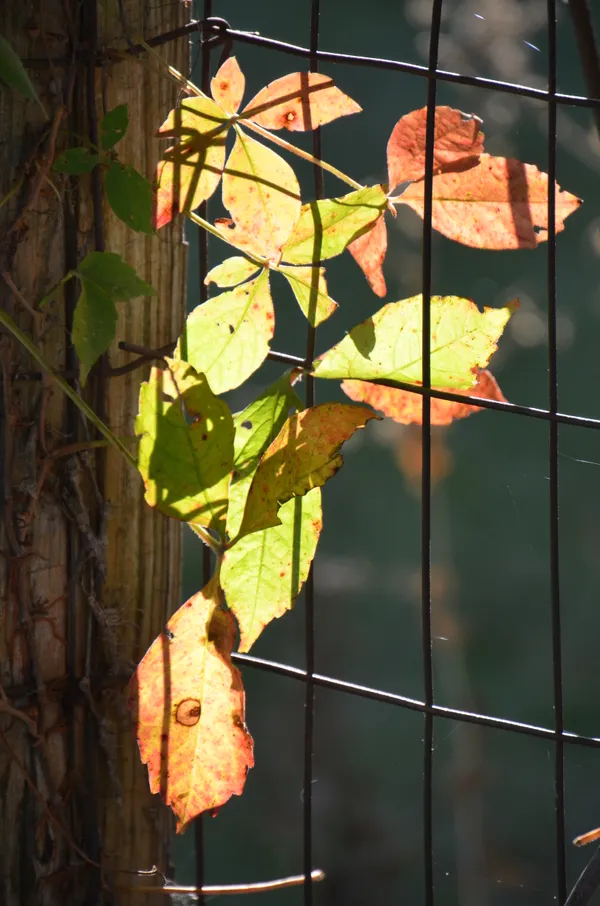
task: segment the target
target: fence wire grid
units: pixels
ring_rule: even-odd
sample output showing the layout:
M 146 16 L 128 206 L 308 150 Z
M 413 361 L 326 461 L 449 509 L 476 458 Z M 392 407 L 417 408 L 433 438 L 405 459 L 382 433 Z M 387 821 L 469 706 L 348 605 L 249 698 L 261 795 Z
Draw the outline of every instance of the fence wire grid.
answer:
M 440 70 L 438 64 L 443 0 L 432 0 L 428 66 L 422 66 L 397 60 L 330 52 L 319 47 L 320 0 L 306 0 L 310 39 L 308 48 L 236 29 L 223 19 L 214 17 L 212 0 L 202 0 L 195 14 L 202 17 L 172 34 L 148 41 L 155 46 L 175 37 L 199 33 L 201 88 L 209 93 L 212 66 L 223 62 L 239 42 L 305 60 L 313 72 L 323 63 L 340 63 L 410 75 L 425 79 L 427 113 L 424 212 L 422 238 L 422 332 L 423 386 L 387 381 L 377 383 L 410 391 L 422 396 L 421 547 L 421 625 L 424 696 L 421 700 L 315 673 L 314 581 L 312 569 L 305 586 L 305 669 L 248 655 L 234 654 L 232 659 L 240 665 L 298 680 L 305 688 L 303 799 L 303 903 L 313 905 L 313 753 L 315 688 L 320 687 L 418 712 L 423 715 L 422 788 L 423 831 L 422 846 L 424 860 L 423 899 L 425 906 L 434 906 L 433 771 L 433 734 L 435 717 L 446 718 L 547 740 L 554 745 L 554 814 L 555 818 L 556 902 L 567 902 L 564 753 L 566 745 L 600 749 L 600 738 L 568 732 L 564 729 L 559 554 L 559 506 L 558 445 L 560 424 L 599 430 L 600 420 L 559 412 L 557 355 L 556 256 L 555 193 L 548 193 L 547 307 L 549 404 L 547 409 L 480 399 L 469 399 L 470 405 L 548 422 L 547 455 L 549 486 L 548 509 L 554 727 L 545 727 L 436 704 L 433 679 L 431 603 L 432 469 L 431 398 L 464 401 L 461 395 L 432 389 L 430 369 L 430 302 L 432 291 L 432 195 L 434 152 L 434 125 L 437 85 L 440 81 L 494 90 L 544 101 L 547 106 L 548 158 L 549 186 L 556 180 L 557 112 L 558 104 L 589 109 L 600 131 L 600 66 L 587 0 L 568 0 L 588 96 L 562 94 L 557 91 L 557 0 L 547 0 L 547 90 Z M 568 900 L 569 906 L 584 906 L 600 881 L 599 855 L 595 854 Z M 304 358 L 272 350 L 267 358 L 286 364 L 310 367 L 315 351 L 315 329 L 308 326 Z M 201 303 L 209 297 L 204 281 L 209 269 L 208 234 L 200 229 L 198 285 Z M 205 875 L 202 819 L 195 823 L 196 885 L 202 888 Z M 314 165 L 315 197 L 324 198 L 322 169 Z M 315 403 L 315 378 L 306 376 L 306 406 Z M 312 132 L 312 154 L 321 159 L 320 133 Z M 208 578 L 211 568 L 209 549 L 204 547 L 204 573 Z M 199 211 L 207 218 L 206 202 Z

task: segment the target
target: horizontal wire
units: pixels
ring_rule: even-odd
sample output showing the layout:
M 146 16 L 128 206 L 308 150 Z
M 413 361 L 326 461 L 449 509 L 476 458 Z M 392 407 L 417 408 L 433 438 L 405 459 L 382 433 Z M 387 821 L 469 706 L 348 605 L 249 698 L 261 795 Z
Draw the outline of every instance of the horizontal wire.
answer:
M 600 738 L 590 737 L 566 731 L 559 733 L 552 729 L 449 707 L 434 704 L 429 707 L 425 702 L 394 693 L 380 690 L 320 674 L 313 673 L 312 678 L 315 685 L 373 700 L 391 704 L 421 713 L 430 713 L 434 716 L 520 733 L 553 741 L 559 736 L 567 743 L 590 748 L 600 748 Z M 251 667 L 306 682 L 307 674 L 303 669 L 244 654 L 235 653 L 231 655 L 233 661 L 241 665 Z

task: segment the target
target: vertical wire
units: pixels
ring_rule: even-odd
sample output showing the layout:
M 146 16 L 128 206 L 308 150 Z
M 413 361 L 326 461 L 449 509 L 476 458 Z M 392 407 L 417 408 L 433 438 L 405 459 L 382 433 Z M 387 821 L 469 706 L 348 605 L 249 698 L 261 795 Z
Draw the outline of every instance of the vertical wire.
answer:
M 563 903 L 566 897 L 564 773 L 564 754 L 563 733 L 564 729 L 560 595 L 559 535 L 558 422 L 551 420 L 549 428 L 549 475 L 550 563 L 552 635 L 553 683 L 555 722 L 555 770 L 554 774 L 556 841 L 556 877 L 558 902 Z M 555 99 L 557 84 L 557 49 L 556 0 L 547 0 L 548 36 L 548 241 L 547 268 L 548 296 L 548 354 L 549 408 L 552 413 L 558 412 L 558 377 L 556 325 L 557 321 L 556 290 L 556 230 L 555 217 L 556 199 L 555 194 L 557 127 L 557 107 Z
M 424 388 L 431 388 L 430 352 L 431 346 L 431 321 L 430 312 L 432 257 L 432 206 L 436 93 L 436 80 L 441 22 L 442 0 L 433 0 L 428 69 L 424 205 L 422 251 L 422 379 Z M 422 470 L 421 493 L 421 604 L 424 701 L 430 709 L 434 702 L 431 615 L 431 398 L 425 393 L 422 400 Z M 433 741 L 434 719 L 431 711 L 426 711 L 424 717 L 423 756 L 423 833 L 425 900 L 426 906 L 434 906 L 433 858 Z
M 200 303 L 207 301 L 209 293 L 204 281 L 209 269 L 209 259 L 208 234 L 204 229 L 196 228 L 198 247 L 198 286 Z M 204 817 L 200 814 L 194 824 L 195 866 L 195 886 L 199 890 L 204 886 L 205 878 L 204 837 Z M 204 43 L 204 35 L 202 31 L 200 35 L 201 49 L 201 87 L 205 94 L 210 94 L 211 51 Z M 210 549 L 203 543 L 202 548 L 202 563 L 203 585 L 208 582 L 212 566 Z M 203 0 L 203 18 L 206 19 L 212 16 L 212 0 Z M 199 215 L 206 220 L 208 216 L 208 204 L 205 200 L 199 208 Z M 199 892 L 197 902 L 199 906 L 204 906 L 205 900 L 203 894 Z
M 303 852 L 304 902 L 305 906 L 312 906 L 313 901 L 312 864 L 313 860 L 312 821 L 312 787 L 314 734 L 314 688 L 313 677 L 315 665 L 314 588 L 314 573 L 311 565 L 305 588 L 305 651 L 306 673 L 305 700 L 303 788 Z M 318 69 L 318 60 L 316 56 L 319 40 L 320 0 L 311 0 L 310 33 L 310 49 L 311 53 L 309 69 L 315 73 Z M 316 329 L 309 323 L 307 333 L 305 362 L 312 362 L 315 355 Z M 309 372 L 306 379 L 306 406 L 310 407 L 315 405 L 315 380 Z M 323 171 L 314 164 L 314 181 L 316 198 L 322 198 L 324 194 Z M 315 157 L 321 160 L 321 138 L 319 128 L 312 131 L 312 152 Z M 314 287 L 315 296 L 317 287 Z

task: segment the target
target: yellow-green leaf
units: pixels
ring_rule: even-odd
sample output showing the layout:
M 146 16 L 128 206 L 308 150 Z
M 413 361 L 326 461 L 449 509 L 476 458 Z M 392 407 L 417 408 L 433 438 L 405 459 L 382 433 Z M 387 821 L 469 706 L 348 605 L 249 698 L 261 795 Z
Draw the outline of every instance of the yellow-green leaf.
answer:
M 302 403 L 292 387 L 293 373 L 289 371 L 271 385 L 254 401 L 235 417 L 234 422 L 235 433 L 234 442 L 234 465 L 229 492 L 229 504 L 227 514 L 227 536 L 232 539 L 238 534 L 242 519 L 249 489 L 261 456 L 280 431 L 288 416 L 290 409 L 303 409 Z
M 185 336 L 186 358 L 196 370 L 205 374 L 214 393 L 222 393 L 240 385 L 261 365 L 268 353 L 274 329 L 274 311 L 269 286 L 268 271 L 264 270 L 259 276 L 196 307 L 187 318 Z M 179 341 L 177 356 L 182 355 L 182 340 Z
M 272 620 L 281 616 L 291 608 L 307 577 L 315 552 L 322 526 L 321 489 L 316 487 L 303 497 L 295 497 L 281 506 L 278 514 L 281 524 L 244 536 L 225 553 L 221 570 L 221 581 L 229 607 L 236 617 L 240 632 L 240 651 L 245 652 L 249 650 L 267 624 Z
M 193 210 L 214 193 L 220 181 L 225 160 L 226 116 L 217 104 L 209 98 L 195 98 L 184 99 L 181 106 L 172 111 L 158 131 L 158 136 L 177 138 L 178 142 L 164 152 L 164 158 L 157 166 L 154 224 L 158 229 L 169 222 L 176 214 Z
M 225 61 L 211 81 L 211 91 L 214 99 L 225 112 L 232 114 L 236 113 L 240 105 L 245 89 L 245 78 L 235 57 L 231 56 Z
M 248 259 L 241 256 L 235 256 L 227 259 L 212 269 L 207 275 L 204 282 L 207 285 L 213 282 L 220 288 L 235 286 L 242 282 L 254 274 L 259 270 L 258 266 Z
M 387 206 L 387 198 L 383 186 L 376 185 L 357 190 L 339 198 L 316 201 L 302 206 L 301 213 L 292 233 L 282 249 L 282 261 L 293 264 L 310 264 L 336 256 L 342 253 L 347 246 L 370 228 Z
M 295 266 L 291 267 L 280 265 L 279 270 L 287 279 L 301 308 L 311 325 L 317 326 L 329 317 L 338 308 L 337 304 L 328 294 L 324 268 Z
M 325 403 L 292 415 L 286 422 L 278 435 L 266 451 L 254 476 L 248 497 L 240 534 L 242 535 L 280 524 L 278 512 L 281 505 L 295 496 L 301 496 L 316 487 L 320 487 L 339 470 L 344 461 L 338 449 L 358 428 L 363 428 L 370 419 L 379 417 L 365 407 L 334 403 Z
M 256 253 L 267 256 L 275 256 L 288 238 L 300 214 L 301 202 L 299 185 L 293 170 L 286 161 L 273 151 L 238 130 L 235 143 L 223 173 L 223 203 L 230 212 L 236 226 L 246 236 L 250 248 Z
M 352 329 L 344 339 L 317 359 L 314 364 L 314 375 L 323 378 L 353 378 L 365 380 L 383 379 L 417 383 L 422 382 L 422 296 L 418 295 L 402 301 L 387 304 L 373 315 Z M 432 296 L 431 304 L 431 385 L 452 389 L 473 387 L 476 381 L 478 368 L 484 368 L 497 347 L 497 343 L 507 322 L 518 305 L 516 301 L 500 309 L 485 308 L 482 313 L 471 300 L 455 296 Z
M 147 503 L 174 518 L 207 526 L 224 535 L 228 489 L 233 459 L 233 420 L 227 405 L 213 394 L 204 375 L 198 373 L 186 362 L 167 359 L 167 370 L 153 368 L 148 381 L 141 385 L 139 407 L 134 430 L 140 437 L 137 465 L 145 484 Z

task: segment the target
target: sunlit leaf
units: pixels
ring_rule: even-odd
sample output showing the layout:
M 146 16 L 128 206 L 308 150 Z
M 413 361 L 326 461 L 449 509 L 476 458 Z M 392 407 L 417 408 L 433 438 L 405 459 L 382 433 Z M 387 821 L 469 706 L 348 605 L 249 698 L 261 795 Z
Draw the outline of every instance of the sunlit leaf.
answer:
M 400 389 L 387 387 L 365 381 L 345 380 L 341 385 L 343 390 L 352 400 L 369 404 L 387 416 L 402 424 L 422 424 L 422 397 L 418 394 Z M 452 421 L 465 418 L 483 409 L 469 404 L 467 400 L 460 402 L 439 399 L 432 397 L 430 407 L 430 423 L 434 426 L 450 425 Z M 484 369 L 478 373 L 475 385 L 469 390 L 468 397 L 507 402 L 494 377 L 489 371 Z M 439 387 L 434 389 L 453 392 L 450 387 Z
M 364 407 L 333 403 L 324 403 L 295 414 L 288 419 L 278 435 L 265 452 L 255 473 L 248 497 L 240 534 L 242 535 L 280 524 L 278 513 L 280 506 L 292 497 L 304 495 L 313 488 L 321 486 L 338 471 L 344 461 L 338 449 L 358 429 L 364 427 L 369 420 L 376 417 L 372 411 Z
M 387 290 L 382 268 L 387 249 L 387 231 L 383 213 L 367 233 L 365 233 L 355 240 L 348 246 L 348 250 L 363 271 L 374 293 L 380 297 L 385 297 Z
M 321 73 L 311 72 L 297 72 L 278 79 L 269 84 L 254 97 L 240 114 L 241 118 L 250 119 L 267 129 L 276 130 L 285 128 L 291 131 L 305 131 L 314 129 L 340 117 L 360 112 L 362 108 L 335 86 L 331 78 Z
M 469 246 L 488 249 L 534 248 L 547 239 L 548 217 L 548 176 L 533 165 L 514 160 L 482 154 L 478 165 L 462 172 L 449 172 L 434 177 L 432 222 L 434 228 L 449 238 Z M 560 232 L 564 227 L 564 219 L 579 207 L 581 200 L 556 185 L 556 231 Z M 410 184 L 399 200 L 423 216 L 424 194 L 424 182 Z
M 233 420 L 227 405 L 213 394 L 204 375 L 198 373 L 186 362 L 166 359 L 167 369 L 152 368 L 149 380 L 141 385 L 139 407 L 134 430 L 140 437 L 138 453 L 138 468 L 145 483 L 147 503 L 169 516 L 209 527 L 223 535 L 229 482 L 233 459 Z
M 222 393 L 240 385 L 261 365 L 268 353 L 274 329 L 274 311 L 270 292 L 268 271 L 265 270 L 257 277 L 196 307 L 188 317 L 185 332 L 185 357 L 196 370 L 205 374 L 214 393 Z M 182 355 L 182 340 L 177 354 Z
M 124 165 L 117 161 L 111 161 L 105 175 L 104 188 L 110 205 L 115 214 L 130 227 L 139 232 L 149 233 L 153 232 L 152 219 L 152 186 L 133 166 Z
M 207 275 L 204 282 L 207 285 L 213 282 L 220 288 L 235 286 L 250 277 L 258 271 L 259 267 L 247 258 L 239 256 L 235 256 L 227 259 L 212 269 Z
M 40 101 L 33 85 L 22 63 L 20 58 L 6 39 L 0 35 L 0 79 L 10 87 L 16 90 L 25 97 L 38 103 L 45 115 L 45 111 Z
M 337 304 L 328 294 L 324 268 L 295 266 L 291 267 L 280 265 L 279 270 L 287 279 L 304 314 L 313 326 L 317 326 L 329 317 L 338 308 Z
M 268 256 L 276 254 L 288 238 L 300 214 L 301 202 L 299 185 L 293 170 L 286 161 L 269 148 L 238 131 L 235 143 L 223 172 L 223 203 L 230 213 L 238 229 L 242 231 L 251 242 L 252 249 L 260 254 Z
M 244 94 L 245 86 L 245 78 L 234 55 L 225 61 L 211 81 L 211 92 L 214 99 L 226 113 L 233 114 L 237 112 Z
M 154 641 L 137 668 L 129 686 L 129 697 L 142 762 L 147 764 L 151 792 L 160 794 L 164 802 L 172 807 L 178 819 L 177 831 L 181 833 L 193 819 L 203 812 L 219 809 L 232 796 L 242 793 L 248 769 L 253 766 L 253 743 L 245 725 L 245 697 L 241 675 L 229 658 L 236 639 L 235 621 L 230 613 L 221 609 L 222 595 L 214 577 L 203 590 L 190 598 L 170 619 L 161 635 Z
M 292 408 L 300 410 L 304 407 L 292 386 L 294 375 L 289 371 L 271 385 L 254 401 L 235 417 L 234 460 L 232 476 L 229 491 L 229 504 L 227 514 L 227 535 L 233 539 L 238 533 L 241 524 L 248 492 L 260 458 L 282 428 Z
M 314 375 L 323 378 L 352 378 L 365 380 L 384 379 L 415 383 L 422 382 L 422 297 L 418 295 L 402 301 L 387 304 L 372 316 L 353 328 L 344 339 L 317 359 L 314 365 Z M 431 325 L 431 385 L 453 389 L 474 387 L 476 377 L 475 370 L 486 366 L 508 321 L 518 304 L 514 302 L 501 309 L 485 308 L 482 313 L 471 300 L 455 296 L 432 296 L 430 309 Z
M 434 173 L 444 172 L 456 168 L 464 168 L 475 165 L 483 149 L 484 134 L 480 132 L 482 121 L 477 117 L 446 106 L 440 106 L 435 109 L 434 152 Z M 425 176 L 425 160 L 427 108 L 422 108 L 401 117 L 392 131 L 387 148 L 388 174 L 390 189 L 402 182 L 420 180 Z
M 226 115 L 216 103 L 208 98 L 185 98 L 180 107 L 172 111 L 158 131 L 158 136 L 175 138 L 179 141 L 164 153 L 164 158 L 157 166 L 155 209 L 154 218 L 156 227 L 160 228 L 170 221 L 177 213 L 192 211 L 213 194 L 219 184 L 225 160 Z
M 225 553 L 221 571 L 221 579 L 228 606 L 234 613 L 240 629 L 240 651 L 247 652 L 269 622 L 281 616 L 291 608 L 308 574 L 316 549 L 322 525 L 321 492 L 318 486 L 304 496 L 290 499 L 277 511 L 281 524 L 244 536 Z
M 342 253 L 349 244 L 367 231 L 378 218 L 387 205 L 386 193 L 381 185 L 375 185 L 351 192 L 343 197 L 312 202 L 302 206 L 302 211 L 293 231 L 282 250 L 282 261 L 294 264 L 312 264 L 316 261 L 328 259 Z
M 116 107 L 105 115 L 101 121 L 100 126 L 100 144 L 103 150 L 111 149 L 115 144 L 123 138 L 127 130 L 129 121 L 128 112 L 128 108 L 126 104 L 121 104 Z
M 56 157 L 53 166 L 54 170 L 70 175 L 83 175 L 91 172 L 99 161 L 99 154 L 90 151 L 87 147 L 76 147 L 67 150 Z

